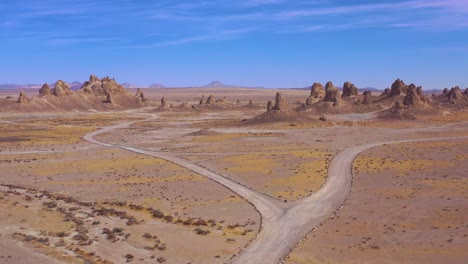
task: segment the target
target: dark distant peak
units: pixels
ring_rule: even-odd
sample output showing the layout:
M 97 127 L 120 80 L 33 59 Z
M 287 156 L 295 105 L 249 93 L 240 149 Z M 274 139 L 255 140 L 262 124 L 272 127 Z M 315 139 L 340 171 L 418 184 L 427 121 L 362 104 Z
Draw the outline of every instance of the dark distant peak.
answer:
M 205 87 L 224 87 L 225 85 L 219 81 L 214 81 L 204 86 Z
M 148 87 L 149 88 L 164 88 L 166 87 L 162 84 L 153 84 Z
M 127 89 L 135 87 L 130 83 L 123 83 L 120 85 Z

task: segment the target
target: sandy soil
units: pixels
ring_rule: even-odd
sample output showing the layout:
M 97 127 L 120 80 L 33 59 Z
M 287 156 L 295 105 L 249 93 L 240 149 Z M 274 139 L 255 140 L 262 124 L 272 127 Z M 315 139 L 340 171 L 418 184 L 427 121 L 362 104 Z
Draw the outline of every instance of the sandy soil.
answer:
M 468 242 L 466 222 L 468 218 L 466 181 L 468 140 L 444 141 L 409 143 L 379 147 L 365 152 L 354 161 L 354 173 L 353 190 L 345 206 L 335 218 L 329 220 L 314 232 L 291 253 L 287 263 L 464 263 L 468 256 L 465 249 Z

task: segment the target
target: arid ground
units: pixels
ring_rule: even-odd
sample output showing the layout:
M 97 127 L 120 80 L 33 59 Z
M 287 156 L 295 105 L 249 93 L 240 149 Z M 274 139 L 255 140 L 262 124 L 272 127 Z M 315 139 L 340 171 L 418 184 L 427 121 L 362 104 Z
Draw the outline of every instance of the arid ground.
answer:
M 125 107 L 121 98 L 115 97 L 103 108 L 87 108 L 78 104 L 66 110 L 62 104 L 41 110 L 45 103 L 53 104 L 57 98 L 35 99 L 20 106 L 10 100 L 0 114 L 0 263 L 280 263 L 464 263 L 468 257 L 468 194 L 467 190 L 468 154 L 468 114 L 459 104 L 425 103 L 423 107 L 408 107 L 402 115 L 387 97 L 375 97 L 375 103 L 366 106 L 346 98 L 335 111 L 332 105 L 316 103 L 311 108 L 303 104 L 310 92 L 303 90 L 283 90 L 289 109 L 304 109 L 290 112 L 279 109 L 266 112 L 268 99 L 275 102 L 275 91 L 266 89 L 221 89 L 181 88 L 144 90 L 146 103 L 137 107 Z M 0 91 L 0 98 L 17 97 L 17 91 Z M 219 102 L 199 104 L 212 94 Z M 161 97 L 165 97 L 166 107 L 161 106 Z

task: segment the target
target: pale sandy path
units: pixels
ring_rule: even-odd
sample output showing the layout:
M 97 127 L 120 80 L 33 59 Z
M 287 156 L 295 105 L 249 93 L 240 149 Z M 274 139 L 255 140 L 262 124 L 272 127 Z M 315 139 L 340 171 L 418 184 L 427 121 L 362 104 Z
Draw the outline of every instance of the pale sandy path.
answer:
M 352 180 L 352 163 L 357 156 L 364 151 L 382 145 L 399 143 L 456 139 L 464 139 L 468 137 L 450 137 L 407 140 L 370 143 L 351 147 L 337 154 L 330 163 L 328 173 L 328 180 L 321 189 L 312 195 L 295 204 L 295 206 L 288 209 L 280 208 L 268 199 L 247 187 L 237 183 L 222 175 L 167 152 L 148 151 L 138 148 L 107 143 L 94 139 L 95 135 L 126 127 L 136 122 L 128 122 L 122 124 L 106 127 L 86 135 L 82 138 L 89 142 L 103 146 L 118 148 L 141 154 L 159 158 L 172 162 L 217 182 L 239 195 L 254 206 L 259 212 L 262 218 L 262 229 L 253 242 L 243 251 L 233 259 L 232 263 L 239 264 L 268 264 L 279 263 L 311 230 L 318 226 L 335 212 L 343 206 L 351 190 Z

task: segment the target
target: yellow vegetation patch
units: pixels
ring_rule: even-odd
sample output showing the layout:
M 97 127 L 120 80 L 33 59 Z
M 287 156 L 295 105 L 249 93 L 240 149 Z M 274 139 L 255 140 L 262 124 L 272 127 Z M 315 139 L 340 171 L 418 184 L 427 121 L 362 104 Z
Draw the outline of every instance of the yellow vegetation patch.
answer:
M 0 136 L 0 145 L 19 145 L 17 144 L 26 145 L 59 145 L 74 144 L 80 142 L 82 136 L 96 129 L 93 127 L 81 127 L 63 126 L 63 125 L 52 127 L 34 127 L 23 125 L 0 124 L 0 129 L 2 132 Z
M 295 199 L 303 197 L 308 195 L 312 192 L 317 191 L 324 184 L 327 174 L 327 167 L 332 154 L 328 152 L 317 150 L 310 151 L 306 150 L 294 150 L 292 151 L 283 151 L 271 153 L 261 153 L 247 154 L 222 158 L 219 163 L 224 164 L 226 171 L 246 178 L 247 181 L 256 182 L 253 184 L 261 184 L 261 189 L 279 198 Z
M 447 167 L 454 166 L 454 163 L 449 161 L 439 161 L 435 162 L 434 160 L 426 159 L 406 159 L 402 160 L 388 159 L 377 157 L 367 157 L 359 156 L 354 162 L 354 169 L 355 173 L 377 173 L 385 171 L 394 171 L 400 173 L 417 170 L 421 170 L 425 171 L 430 170 L 435 167 Z
M 26 208 L 20 205 L 14 205 L 11 203 L 6 203 L 2 202 L 0 205 L 1 212 L 0 216 L 2 216 L 0 220 L 3 226 L 13 225 L 17 225 L 23 227 L 28 227 L 40 231 L 55 233 L 60 232 L 68 232 L 73 226 L 73 222 L 65 222 L 63 215 L 55 211 L 33 209 L 32 207 Z
M 327 176 L 327 167 L 328 163 L 326 159 L 322 159 L 300 164 L 294 171 L 294 175 L 289 177 L 281 178 L 274 179 L 267 184 L 270 186 L 288 188 L 291 190 L 286 190 L 275 192 L 276 195 L 284 198 L 295 199 L 309 195 L 312 192 L 319 190 L 324 183 Z

